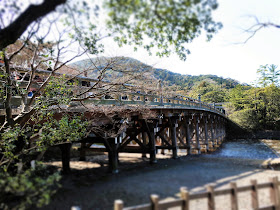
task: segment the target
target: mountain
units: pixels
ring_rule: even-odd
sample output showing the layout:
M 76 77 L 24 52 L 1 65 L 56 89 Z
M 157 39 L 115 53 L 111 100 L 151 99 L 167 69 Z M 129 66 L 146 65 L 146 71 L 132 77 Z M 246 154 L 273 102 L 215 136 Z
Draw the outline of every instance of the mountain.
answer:
M 108 70 L 103 74 L 105 79 L 109 81 L 115 78 L 122 77 L 127 74 L 131 75 L 134 74 L 145 74 L 144 78 L 141 79 L 145 80 L 148 79 L 156 81 L 161 80 L 166 84 L 170 86 L 174 85 L 180 87 L 180 89 L 190 89 L 196 84 L 205 81 L 209 83 L 217 84 L 226 89 L 231 89 L 240 84 L 238 81 L 230 78 L 225 78 L 214 75 L 201 75 L 197 76 L 187 75 L 178 74 L 165 69 L 155 68 L 151 66 L 145 64 L 138 60 L 128 57 L 101 57 L 99 58 L 87 59 L 76 62 L 70 65 L 82 71 L 87 70 L 87 76 L 97 78 L 104 68 Z

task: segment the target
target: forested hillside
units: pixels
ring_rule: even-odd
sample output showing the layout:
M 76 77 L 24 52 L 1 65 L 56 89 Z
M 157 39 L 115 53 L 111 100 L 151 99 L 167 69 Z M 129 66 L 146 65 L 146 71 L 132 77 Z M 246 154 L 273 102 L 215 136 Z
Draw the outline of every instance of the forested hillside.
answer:
M 224 78 L 209 74 L 210 75 L 201 75 L 197 76 L 187 75 L 183 75 L 178 73 L 174 73 L 170 71 L 165 69 L 161 69 L 157 68 L 158 69 L 154 69 L 154 74 L 156 78 L 169 82 L 170 85 L 177 85 L 182 87 L 183 88 L 188 87 L 186 88 L 190 88 L 194 86 L 196 82 L 207 81 L 212 81 L 212 82 L 222 86 L 227 89 L 232 88 L 233 88 L 240 83 L 239 82 L 230 78 L 224 79 Z
M 89 77 L 94 77 L 98 76 L 98 72 L 102 70 L 103 68 L 107 67 L 105 79 L 110 80 L 113 78 L 123 76 L 127 73 L 132 73 L 146 74 L 145 79 L 143 80 L 150 79 L 155 81 L 162 80 L 166 86 L 176 86 L 175 90 L 183 90 L 189 92 L 197 85 L 203 82 L 207 82 L 203 84 L 217 85 L 224 89 L 230 89 L 235 87 L 240 83 L 233 79 L 229 78 L 225 78 L 219 77 L 215 75 L 202 75 L 196 76 L 188 75 L 184 75 L 177 73 L 172 72 L 166 69 L 154 68 L 139 61 L 135 59 L 127 57 L 118 57 L 112 58 L 100 57 L 102 58 L 88 59 L 82 60 L 74 63 L 71 65 L 77 68 L 81 71 L 87 69 L 91 69 L 87 72 Z

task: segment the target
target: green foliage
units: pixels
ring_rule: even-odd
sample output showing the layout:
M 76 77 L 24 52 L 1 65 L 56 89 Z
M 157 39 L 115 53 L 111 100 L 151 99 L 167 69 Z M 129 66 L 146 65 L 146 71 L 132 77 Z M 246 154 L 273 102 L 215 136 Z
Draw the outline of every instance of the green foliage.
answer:
M 7 167 L 15 165 L 20 161 L 24 161 L 23 165 L 24 164 L 28 165 L 31 157 L 38 152 L 45 151 L 48 147 L 67 142 L 77 141 L 84 137 L 86 134 L 88 122 L 77 116 L 71 117 L 65 115 L 58 120 L 53 118 L 52 114 L 49 113 L 32 120 L 37 120 L 36 126 L 27 126 L 23 128 L 19 126 L 16 126 L 12 128 L 8 128 L 1 134 L 0 145 L 0 154 L 2 157 L 0 163 L 0 170 L 2 166 L 7 171 Z M 35 136 L 37 141 L 31 143 L 28 137 L 32 137 Z M 40 122 L 40 118 L 44 120 Z
M 35 169 L 30 168 L 30 161 L 35 160 L 40 152 L 44 151 L 51 146 L 67 142 L 67 143 L 79 140 L 85 136 L 87 130 L 88 122 L 77 116 L 70 117 L 65 115 L 58 120 L 53 118 L 52 114 L 47 114 L 43 115 L 42 112 L 40 117 L 36 118 L 38 121 L 34 127 L 33 124 L 23 127 L 19 126 L 15 126 L 12 128 L 8 128 L 1 134 L 0 143 L 0 209 L 24 209 L 33 205 L 40 207 L 49 203 L 51 197 L 56 191 L 59 186 L 58 182 L 60 178 L 59 172 L 51 171 L 44 165 L 37 165 Z M 29 137 L 36 139 L 31 141 Z M 42 117 L 43 121 L 39 121 Z
M 238 85 L 229 92 L 228 101 L 233 104 L 236 110 L 240 110 L 247 107 L 246 106 L 250 101 L 248 91 L 251 87 L 241 86 L 242 85 Z
M 35 112 L 23 125 L 16 124 L 1 128 L 0 139 L 0 209 L 24 209 L 36 206 L 39 207 L 49 203 L 51 197 L 56 191 L 59 186 L 58 182 L 60 178 L 59 172 L 51 171 L 45 166 L 37 165 L 35 169 L 30 168 L 30 161 L 37 159 L 38 155 L 51 146 L 67 142 L 78 141 L 86 135 L 88 123 L 80 116 L 73 115 L 69 116 L 66 114 L 61 117 L 57 115 L 58 107 L 67 105 L 71 101 L 72 89 L 67 86 L 67 80 L 63 77 L 59 78 L 53 78 L 47 85 L 44 90 L 37 95 L 35 102 L 32 107 Z M 22 94 L 24 90 L 20 89 L 13 92 L 13 96 Z M 3 89 L 3 95 L 5 92 L 5 74 L 2 78 L 4 83 Z
M 247 90 L 240 86 L 237 87 L 231 91 L 229 96 L 229 100 L 234 107 L 235 111 L 232 115 L 228 116 L 233 120 L 238 123 L 245 128 L 252 130 L 264 130 L 266 129 L 275 130 L 279 129 L 280 109 L 280 103 L 279 99 L 280 95 L 280 89 L 273 84 L 263 88 L 252 88 Z
M 235 122 L 243 128 L 247 129 L 248 130 L 257 130 L 255 129 L 259 128 L 258 119 L 256 115 L 256 114 L 255 110 L 248 108 L 246 108 L 235 112 L 228 117 Z
M 5 160 L 3 159 L 11 160 L 19 159 L 16 151 L 17 149 L 17 144 L 19 140 L 19 137 L 23 137 L 23 139 L 21 139 L 23 142 L 23 144 L 28 144 L 25 137 L 24 138 L 24 133 L 22 129 L 18 126 L 17 127 L 11 128 L 6 129 L 4 133 L 1 134 L 0 147 L 0 154 L 3 155 L 1 163 Z
M 215 75 L 201 75 L 197 76 L 187 75 L 182 75 L 178 73 L 171 72 L 167 70 L 161 69 L 156 69 L 155 68 L 154 73 L 155 78 L 160 79 L 163 81 L 165 81 L 170 85 L 177 85 L 187 89 L 193 89 L 197 83 L 199 83 L 205 81 L 214 83 L 221 86 L 222 88 L 226 89 L 230 89 L 235 87 L 235 86 L 239 84 L 239 82 L 235 80 L 229 78 L 225 79 L 221 77 L 219 77 Z
M 43 92 L 36 99 L 36 106 L 35 104 L 36 109 L 41 110 L 39 111 L 47 110 L 50 106 L 58 104 L 61 104 L 66 105 L 70 103 L 72 94 L 72 89 L 68 87 L 67 86 L 67 81 L 65 77 L 65 76 L 57 78 L 52 78 L 48 83 Z
M 56 172 L 48 167 L 37 162 L 36 169 L 29 169 L 16 174 L 12 174 L 5 172 L 0 173 L 0 209 L 6 210 L 11 209 L 17 209 L 17 210 L 30 208 L 31 207 L 41 207 L 49 203 L 52 195 L 54 194 L 59 186 L 59 181 L 61 177 L 58 172 Z
M 76 117 L 70 118 L 66 116 L 63 116 L 59 121 L 55 120 L 46 122 L 43 124 L 42 131 L 40 134 L 40 141 L 36 141 L 36 143 L 40 149 L 40 150 L 45 149 L 49 146 L 63 142 L 72 142 L 77 141 L 81 139 L 86 135 L 88 122 L 87 121 L 83 121 L 80 117 Z
M 259 69 L 258 68 L 257 73 L 259 76 L 257 83 L 262 86 L 265 87 L 273 84 L 279 86 L 280 82 L 280 77 L 279 79 L 280 74 L 280 70 L 277 70 L 277 66 L 273 64 L 269 65 L 268 64 L 264 65 L 261 65 Z
M 185 60 L 189 50 L 185 48 L 184 44 L 189 43 L 195 38 L 201 34 L 203 29 L 206 33 L 207 39 L 210 40 L 215 32 L 222 27 L 221 23 L 216 23 L 211 16 L 212 10 L 214 10 L 218 7 L 216 0 L 190 0 L 168 1 L 162 1 L 154 0 L 150 1 L 144 0 L 110 0 L 105 5 L 108 10 L 109 17 L 107 24 L 110 30 L 111 30 L 118 35 L 114 38 L 120 45 L 127 44 L 137 46 L 142 46 L 150 52 L 155 47 L 159 49 L 156 54 L 159 56 L 168 56 L 172 52 L 176 52 L 181 59 Z
M 226 98 L 227 94 L 225 90 L 221 89 L 219 90 L 215 90 L 208 92 L 204 95 L 203 94 L 202 101 L 212 103 L 216 103 L 225 102 L 226 100 Z
M 205 81 L 199 82 L 197 82 L 192 88 L 189 94 L 190 96 L 194 98 L 198 98 L 198 95 L 201 95 L 201 100 L 205 102 L 214 103 L 225 102 L 227 99 L 227 89 L 221 87 L 221 85 L 216 85 L 218 84 L 212 81 L 211 82 L 211 83 L 204 80 Z

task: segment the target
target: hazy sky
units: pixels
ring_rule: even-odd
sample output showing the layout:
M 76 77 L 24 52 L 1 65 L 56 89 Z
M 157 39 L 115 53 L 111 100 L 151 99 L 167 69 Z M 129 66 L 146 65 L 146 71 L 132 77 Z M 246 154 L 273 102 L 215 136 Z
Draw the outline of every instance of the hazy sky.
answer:
M 118 48 L 115 43 L 108 40 L 105 41 L 106 56 L 129 56 L 137 59 L 143 62 L 159 68 L 164 68 L 174 72 L 193 75 L 206 74 L 213 74 L 226 78 L 230 77 L 241 82 L 252 83 L 256 78 L 256 71 L 260 65 L 271 64 L 275 64 L 280 66 L 280 29 L 272 28 L 266 28 L 261 30 L 251 39 L 245 44 L 239 44 L 246 40 L 251 34 L 243 32 L 255 23 L 254 15 L 261 21 L 265 22 L 269 21 L 280 24 L 280 0 L 219 0 L 219 7 L 214 13 L 215 20 L 223 23 L 224 27 L 214 37 L 210 42 L 206 42 L 206 37 L 202 35 L 192 43 L 188 45 L 191 53 L 185 62 L 179 60 L 177 56 L 173 55 L 168 58 L 159 58 L 155 56 L 148 56 L 147 52 L 143 50 L 139 50 L 138 52 L 134 52 L 130 47 Z

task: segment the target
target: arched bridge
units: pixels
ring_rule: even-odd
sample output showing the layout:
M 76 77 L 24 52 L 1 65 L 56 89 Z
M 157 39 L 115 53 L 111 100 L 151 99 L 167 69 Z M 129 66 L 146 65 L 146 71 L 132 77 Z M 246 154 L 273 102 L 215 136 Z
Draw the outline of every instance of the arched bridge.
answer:
M 210 152 L 216 150 L 221 144 L 225 138 L 226 134 L 226 125 L 227 119 L 223 109 L 204 103 L 199 100 L 180 95 L 176 95 L 172 97 L 164 96 L 161 94 L 155 94 L 148 91 L 147 92 L 141 91 L 126 91 L 113 95 L 108 95 L 99 99 L 94 99 L 86 103 L 97 105 L 103 107 L 122 108 L 121 112 L 127 112 L 125 119 L 120 122 L 128 124 L 126 128 L 112 137 L 104 129 L 103 132 L 93 132 L 86 138 L 81 141 L 80 160 L 85 160 L 87 150 L 96 151 L 108 152 L 110 170 L 114 173 L 118 172 L 118 154 L 122 152 L 135 153 L 139 153 L 145 157 L 148 153 L 151 163 L 156 163 L 156 155 L 159 151 L 163 153 L 167 150 L 171 150 L 173 158 L 178 158 L 178 149 L 183 149 L 187 155 L 192 154 L 198 154 Z M 73 106 L 73 112 L 82 111 L 77 107 Z M 130 108 L 136 105 L 141 110 L 137 111 Z M 105 146 L 100 148 L 100 144 Z M 88 118 L 91 118 L 89 113 Z

